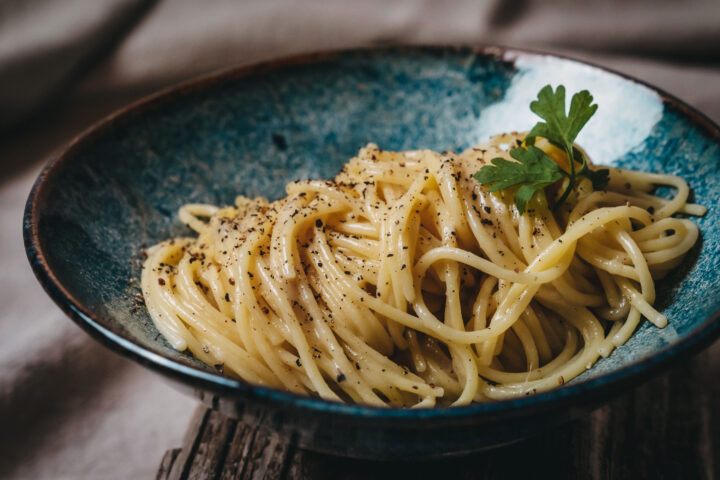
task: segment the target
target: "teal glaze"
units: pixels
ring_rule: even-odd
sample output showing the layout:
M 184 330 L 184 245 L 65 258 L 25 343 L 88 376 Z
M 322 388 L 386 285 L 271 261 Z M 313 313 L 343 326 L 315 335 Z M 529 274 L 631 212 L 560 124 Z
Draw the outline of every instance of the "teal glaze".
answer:
M 419 458 L 463 453 L 512 441 L 583 411 L 662 366 L 709 343 L 720 331 L 716 318 L 720 300 L 713 290 L 720 282 L 720 225 L 717 208 L 720 198 L 719 129 L 701 115 L 651 87 L 597 67 L 553 56 L 498 49 L 430 48 L 401 48 L 334 53 L 238 69 L 170 90 L 117 113 L 81 136 L 41 174 L 28 200 L 24 230 L 29 261 L 49 294 L 75 321 L 106 345 L 169 377 L 215 407 L 237 417 L 264 418 L 269 427 L 295 433 L 305 447 L 327 452 L 367 458 Z M 139 292 L 140 250 L 171 236 L 190 234 L 177 218 L 177 208 L 187 202 L 232 203 L 236 195 L 279 197 L 290 179 L 331 177 L 361 146 L 373 141 L 384 149 L 462 150 L 498 132 L 528 129 L 534 121 L 528 103 L 545 83 L 565 84 L 571 92 L 587 87 L 601 107 L 578 139 L 597 163 L 684 176 L 694 190 L 695 201 L 710 207 L 707 216 L 697 220 L 703 237 L 681 268 L 659 283 L 658 301 L 671 323 L 662 331 L 645 322 L 627 344 L 567 385 L 554 391 L 520 399 L 451 409 L 401 410 L 337 404 L 248 385 L 222 376 L 187 354 L 175 351 L 164 341 L 135 297 Z

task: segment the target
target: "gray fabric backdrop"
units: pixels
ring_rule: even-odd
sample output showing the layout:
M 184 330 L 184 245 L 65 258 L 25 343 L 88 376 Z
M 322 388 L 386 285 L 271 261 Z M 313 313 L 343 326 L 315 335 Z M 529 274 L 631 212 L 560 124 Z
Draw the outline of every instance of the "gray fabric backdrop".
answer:
M 698 107 L 716 121 L 720 119 L 720 1 L 698 1 L 486 1 L 289 1 L 256 1 L 24 0 L 0 0 L 0 269 L 0 478 L 120 479 L 152 477 L 165 449 L 178 446 L 195 402 L 171 389 L 162 380 L 99 346 L 70 322 L 48 299 L 31 274 L 22 248 L 21 219 L 25 198 L 38 171 L 56 149 L 89 124 L 132 99 L 172 83 L 219 68 L 298 52 L 363 45 L 437 43 L 500 44 L 553 51 L 600 63 L 647 80 Z

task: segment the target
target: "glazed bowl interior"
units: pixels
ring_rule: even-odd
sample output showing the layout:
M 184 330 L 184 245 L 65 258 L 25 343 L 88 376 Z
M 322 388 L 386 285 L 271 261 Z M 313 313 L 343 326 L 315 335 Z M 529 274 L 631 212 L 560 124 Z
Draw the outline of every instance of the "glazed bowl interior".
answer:
M 720 308 L 720 297 L 712 292 L 720 277 L 720 223 L 717 216 L 720 193 L 718 130 L 710 121 L 678 101 L 636 81 L 593 66 L 553 56 L 497 49 L 433 48 L 400 48 L 332 53 L 238 69 L 182 86 L 120 111 L 78 138 L 39 178 L 27 205 L 25 232 L 29 258 L 47 291 L 80 325 L 109 346 L 197 390 L 242 398 L 270 398 L 281 404 L 360 417 L 465 418 L 511 412 L 579 398 L 625 383 L 708 343 L 719 331 L 714 316 Z M 420 149 L 463 150 L 497 133 L 527 130 L 535 121 L 527 105 L 542 86 L 564 84 L 569 92 L 590 89 L 600 107 L 578 140 L 596 163 L 679 175 L 687 179 L 694 191 L 694 201 L 708 207 L 707 216 L 697 219 L 703 237 L 682 266 L 658 283 L 658 303 L 671 325 L 660 330 L 645 322 L 627 344 L 561 389 L 513 401 L 458 408 L 414 411 L 339 405 L 250 386 L 238 380 L 224 377 L 186 353 L 173 350 L 156 329 L 138 300 L 142 249 L 173 236 L 191 234 L 178 220 L 177 209 L 185 203 L 231 204 L 236 195 L 281 197 L 286 183 L 297 178 L 329 178 L 368 141 L 388 150 Z

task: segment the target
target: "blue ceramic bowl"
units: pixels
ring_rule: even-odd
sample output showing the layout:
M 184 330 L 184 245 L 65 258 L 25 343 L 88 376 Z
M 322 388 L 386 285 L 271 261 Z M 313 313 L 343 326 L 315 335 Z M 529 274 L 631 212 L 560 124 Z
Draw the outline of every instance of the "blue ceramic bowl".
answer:
M 319 451 L 365 458 L 428 458 L 468 452 L 510 442 L 581 413 L 665 367 L 709 344 L 719 334 L 720 226 L 717 209 L 720 204 L 720 133 L 717 126 L 692 108 L 646 84 L 594 66 L 554 56 L 495 48 L 394 48 L 313 55 L 232 70 L 170 89 L 115 113 L 73 141 L 40 175 L 28 200 L 23 228 L 29 262 L 48 293 L 73 320 L 105 345 L 163 375 L 229 415 L 262 422 L 269 428 L 295 435 L 302 446 Z M 535 121 L 527 106 L 541 86 L 563 83 L 570 92 L 589 88 L 601 108 L 578 139 L 597 163 L 679 175 L 687 179 L 694 190 L 695 201 L 709 207 L 708 215 L 697 220 L 703 237 L 683 266 L 659 283 L 659 302 L 671 325 L 661 331 L 645 323 L 626 345 L 569 384 L 550 392 L 513 400 L 462 407 L 419 410 L 387 409 L 333 403 L 251 385 L 221 376 L 186 353 L 176 352 L 161 337 L 135 296 L 139 293 L 140 249 L 186 231 L 176 216 L 177 208 L 186 202 L 231 203 L 238 193 L 276 198 L 290 179 L 331 177 L 362 146 L 371 141 L 386 149 L 464 149 L 496 133 L 529 128 Z

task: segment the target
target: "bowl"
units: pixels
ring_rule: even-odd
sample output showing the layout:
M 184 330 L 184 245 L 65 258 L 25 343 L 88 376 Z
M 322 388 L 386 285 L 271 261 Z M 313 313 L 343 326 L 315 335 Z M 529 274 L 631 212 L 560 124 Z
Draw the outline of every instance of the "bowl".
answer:
M 556 56 L 502 48 L 413 47 L 342 51 L 303 56 L 233 69 L 168 89 L 114 113 L 75 139 L 39 176 L 28 199 L 24 220 L 25 245 L 32 268 L 49 295 L 77 324 L 105 345 L 171 380 L 176 385 L 224 413 L 294 437 L 302 447 L 331 454 L 373 459 L 425 459 L 466 453 L 515 441 L 587 411 L 672 363 L 708 345 L 719 334 L 720 226 L 717 215 L 720 202 L 720 131 L 709 119 L 675 98 L 641 82 L 598 67 Z M 464 149 L 500 132 L 528 129 L 535 121 L 527 105 L 544 84 L 564 84 L 569 91 L 590 90 L 601 107 L 578 139 L 596 163 L 684 176 L 694 190 L 694 200 L 710 209 L 705 217 L 696 219 L 703 236 L 681 267 L 658 283 L 658 304 L 671 323 L 662 331 L 645 322 L 624 346 L 563 387 L 533 396 L 454 408 L 418 409 L 379 408 L 336 403 L 256 386 L 220 375 L 188 354 L 173 350 L 154 326 L 138 297 L 142 248 L 187 231 L 177 218 L 177 208 L 188 201 L 230 205 L 237 194 L 279 197 L 290 179 L 331 177 L 364 143 L 375 142 L 383 149 Z

